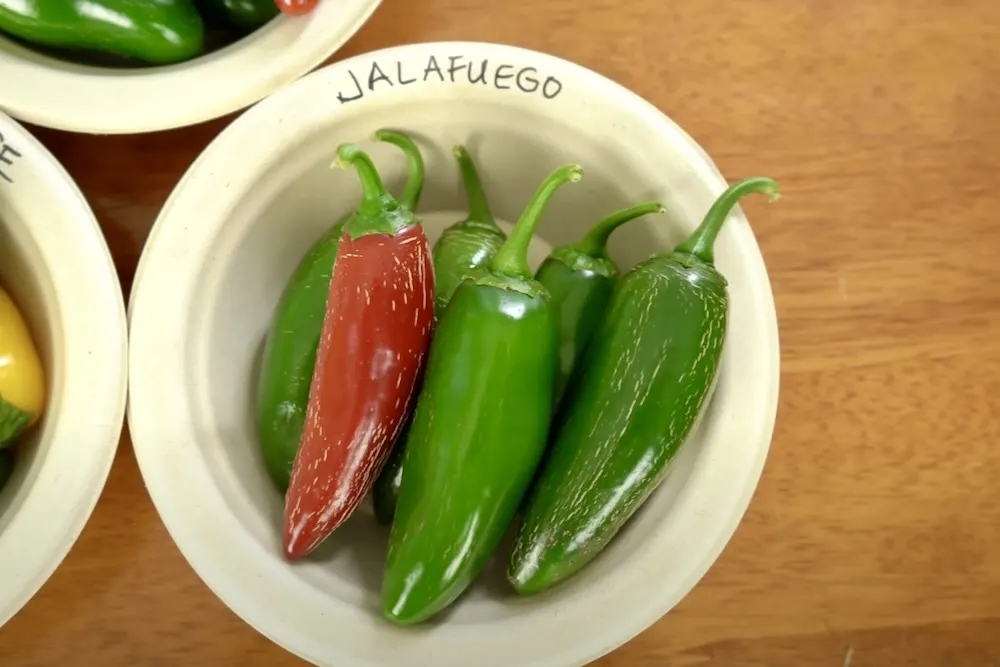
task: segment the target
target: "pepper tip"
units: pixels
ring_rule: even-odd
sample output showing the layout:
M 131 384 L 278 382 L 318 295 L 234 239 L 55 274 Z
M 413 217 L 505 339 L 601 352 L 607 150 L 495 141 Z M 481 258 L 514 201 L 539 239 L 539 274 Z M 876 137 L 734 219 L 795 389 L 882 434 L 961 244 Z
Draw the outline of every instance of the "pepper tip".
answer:
M 400 132 L 386 128 L 381 128 L 372 133 L 372 139 L 376 141 L 387 142 L 391 142 L 400 136 Z
M 345 169 L 350 168 L 354 158 L 361 151 L 354 143 L 346 143 L 338 146 L 335 158 L 330 168 L 338 168 Z
M 757 187 L 756 192 L 764 195 L 769 203 L 777 201 L 781 196 L 779 183 L 773 179 L 765 177 L 747 179 L 743 182 L 748 182 L 757 181 Z
M 301 548 L 296 544 L 286 535 L 283 541 L 282 550 L 283 555 L 286 560 L 291 561 L 297 560 L 302 557 Z
M 452 151 L 454 157 L 460 160 L 468 157 L 468 153 L 466 148 L 462 145 L 454 145 Z

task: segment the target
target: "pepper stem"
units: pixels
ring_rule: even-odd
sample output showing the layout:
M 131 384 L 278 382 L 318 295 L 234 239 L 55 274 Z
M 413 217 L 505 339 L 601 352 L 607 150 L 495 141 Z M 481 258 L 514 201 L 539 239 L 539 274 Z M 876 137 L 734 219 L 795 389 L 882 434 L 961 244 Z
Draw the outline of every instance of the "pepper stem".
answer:
M 338 148 L 335 166 L 342 168 L 354 167 L 361 181 L 363 196 L 354 213 L 349 215 L 344 225 L 344 232 L 353 239 L 372 234 L 386 234 L 395 236 L 419 222 L 412 210 L 402 205 L 386 190 L 383 182 L 370 157 L 354 144 L 343 144 Z
M 532 275 L 527 259 L 527 252 L 531 239 L 545 209 L 555 192 L 565 183 L 579 181 L 583 176 L 583 168 L 577 164 L 569 164 L 558 168 L 545 179 L 529 202 L 509 236 L 497 252 L 491 262 L 491 268 L 496 272 L 512 277 L 530 279 Z
M 354 167 L 361 181 L 363 196 L 365 200 L 375 200 L 388 195 L 381 178 L 370 157 L 355 144 L 343 144 L 338 147 L 336 160 L 334 166 L 341 168 Z
M 625 223 L 647 214 L 660 213 L 666 213 L 665 207 L 658 202 L 651 201 L 635 205 L 618 211 L 610 215 L 593 226 L 581 240 L 571 245 L 570 248 L 585 255 L 597 258 L 607 258 L 607 245 L 611 234 L 619 227 Z
M 769 201 L 774 201 L 780 197 L 778 182 L 766 177 L 753 177 L 738 182 L 732 185 L 720 195 L 709 210 L 701 223 L 689 237 L 675 248 L 675 252 L 689 254 L 710 265 L 714 260 L 714 244 L 729 213 L 742 197 L 748 194 L 757 193 L 766 195 Z
M 415 211 L 420 199 L 425 182 L 425 167 L 422 155 L 416 143 L 406 134 L 396 131 L 385 129 L 380 129 L 373 134 L 376 140 L 393 144 L 402 150 L 407 158 L 409 173 L 403 192 L 399 200 L 400 204 L 412 211 Z
M 469 153 L 464 147 L 459 145 L 453 148 L 454 155 L 457 160 L 467 198 L 469 211 L 467 220 L 492 228 L 499 230 L 490 210 L 488 202 L 476 167 Z

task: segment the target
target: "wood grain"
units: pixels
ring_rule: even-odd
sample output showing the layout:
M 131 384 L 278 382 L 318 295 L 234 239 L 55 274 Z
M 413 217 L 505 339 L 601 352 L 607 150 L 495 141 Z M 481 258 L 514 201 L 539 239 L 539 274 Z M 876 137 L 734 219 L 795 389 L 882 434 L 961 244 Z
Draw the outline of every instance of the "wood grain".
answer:
M 763 173 L 781 180 L 785 197 L 774 206 L 745 202 L 772 275 L 784 352 L 781 402 L 772 453 L 747 517 L 715 567 L 677 609 L 625 647 L 596 663 L 602 667 L 705 665 L 725 667 L 987 667 L 1000 665 L 1000 406 L 1000 225 L 997 221 L 1000 161 L 1000 5 L 992 0 L 700 0 L 696 2 L 581 0 L 389 0 L 337 58 L 402 42 L 459 39 L 505 42 L 551 52 L 604 73 L 651 100 L 699 140 L 730 179 Z M 0 664 L 20 667 L 205 665 L 278 666 L 303 664 L 243 624 L 194 575 L 170 540 L 144 490 L 126 435 L 104 496 L 77 545 L 50 582 L 0 633 Z M 109 239 L 126 291 L 154 215 L 188 164 L 230 118 L 182 130 L 135 137 L 89 137 L 37 130 L 81 184 Z

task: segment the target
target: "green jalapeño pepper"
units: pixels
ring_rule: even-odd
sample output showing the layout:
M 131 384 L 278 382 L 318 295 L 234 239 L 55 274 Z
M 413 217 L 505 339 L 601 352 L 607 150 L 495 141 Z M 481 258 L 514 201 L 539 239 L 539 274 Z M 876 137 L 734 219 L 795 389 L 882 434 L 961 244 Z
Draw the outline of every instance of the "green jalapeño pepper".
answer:
M 402 483 L 391 534 L 382 594 L 382 614 L 392 622 L 408 626 L 428 619 L 452 603 L 475 578 L 498 545 L 516 513 L 544 451 L 551 415 L 557 360 L 557 331 L 546 290 L 532 278 L 526 254 L 534 230 L 552 195 L 562 184 L 583 178 L 579 165 L 566 165 L 549 176 L 532 199 L 511 234 L 491 261 L 460 284 L 441 317 L 431 345 L 424 382 L 406 444 Z
M 492 215 L 474 163 L 464 146 L 456 146 L 454 150 L 468 200 L 469 213 L 466 219 L 447 228 L 432 249 L 433 264 L 435 271 L 436 306 L 438 313 L 442 312 L 458 285 L 468 276 L 491 259 L 506 239 L 506 234 L 499 228 Z M 401 484 L 405 438 L 400 438 L 374 486 L 373 503 L 376 520 L 383 525 L 391 524 Z
M 619 269 L 608 253 L 608 242 L 611 234 L 623 224 L 643 215 L 666 212 L 659 202 L 647 202 L 615 212 L 595 225 L 580 241 L 554 249 L 538 269 L 535 278 L 549 290 L 559 326 L 560 366 L 556 389 L 556 403 L 558 404 L 577 360 L 605 313 Z
M 741 197 L 754 191 L 776 199 L 779 186 L 769 178 L 752 178 L 733 185 L 720 196 L 694 233 L 671 252 L 656 253 L 625 274 L 616 287 L 606 316 L 580 361 L 581 368 L 558 423 L 549 455 L 525 504 L 525 512 L 509 562 L 508 577 L 518 594 L 536 594 L 570 577 L 597 556 L 661 482 L 670 463 L 694 426 L 714 385 L 727 328 L 728 310 L 727 280 L 714 267 L 713 244 L 729 212 Z
M 373 508 L 376 521 L 384 526 L 392 523 L 402 480 L 402 466 L 405 453 L 405 444 L 409 427 L 408 423 L 393 449 L 373 488 Z
M 284 290 L 267 336 L 258 386 L 257 407 L 257 432 L 266 468 L 278 488 L 284 493 L 288 487 L 293 463 L 301 440 L 308 399 L 325 312 L 329 287 L 344 226 L 354 214 L 347 214 L 317 241 L 302 259 Z M 414 211 L 421 195 L 425 177 L 424 164 L 418 147 L 406 135 L 386 130 L 376 132 L 376 139 L 394 144 L 404 151 L 408 158 L 409 174 L 400 203 L 409 211 Z
M 206 20 L 211 19 L 214 23 L 235 28 L 243 32 L 250 32 L 264 25 L 277 16 L 280 12 L 275 0 L 195 0 L 198 10 Z
M 153 2 L 137 2 L 129 0 L 0 0 L 0 31 L 39 46 L 90 51 L 140 60 L 152 65 L 164 65 L 188 60 L 201 55 L 204 45 L 204 28 L 201 17 L 190 0 L 157 0 Z
M 445 230 L 432 249 L 436 283 L 436 300 L 439 313 L 445 307 L 459 284 L 476 268 L 485 264 L 494 256 L 506 237 L 493 218 L 474 163 L 464 147 L 456 146 L 453 150 L 459 166 L 468 201 L 469 213 L 466 219 L 451 226 Z

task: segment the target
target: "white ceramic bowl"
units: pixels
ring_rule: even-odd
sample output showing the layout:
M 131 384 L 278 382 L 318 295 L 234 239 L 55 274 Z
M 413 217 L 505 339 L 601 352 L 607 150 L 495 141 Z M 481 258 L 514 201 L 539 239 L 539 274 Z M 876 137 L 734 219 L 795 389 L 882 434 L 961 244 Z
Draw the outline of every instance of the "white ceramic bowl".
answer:
M 4 623 L 28 601 L 65 557 L 86 523 L 102 491 L 119 442 L 124 417 L 127 381 L 127 346 L 124 301 L 109 251 L 91 209 L 70 177 L 46 149 L 10 118 L 0 113 L 0 283 L 13 298 L 26 319 L 46 368 L 47 402 L 42 420 L 20 443 L 15 472 L 0 494 L 0 624 Z
M 313 73 L 247 111 L 211 144 L 182 179 L 158 218 L 140 263 L 130 304 L 130 424 L 137 456 L 149 491 L 176 544 L 209 587 L 253 627 L 305 659 L 338 667 L 408 666 L 413 667 L 566 667 L 591 661 L 633 637 L 669 610 L 690 590 L 718 556 L 744 514 L 762 469 L 776 416 L 779 360 L 776 319 L 767 273 L 749 225 L 736 209 L 717 244 L 717 264 L 731 282 L 731 325 L 717 390 L 697 436 L 685 447 L 668 479 L 602 556 L 569 582 L 535 598 L 517 599 L 508 593 L 498 558 L 448 615 L 422 627 L 401 630 L 380 620 L 378 598 L 387 537 L 365 506 L 305 564 L 291 566 L 279 555 L 282 499 L 265 474 L 253 427 L 252 398 L 263 338 L 284 283 L 309 245 L 358 199 L 356 175 L 328 168 L 337 144 L 362 140 L 397 194 L 406 172 L 398 149 L 364 140 L 382 126 L 411 131 L 424 150 L 429 178 L 420 209 L 432 241 L 446 223 L 460 220 L 465 205 L 450 147 L 464 142 L 475 156 L 497 217 L 512 221 L 545 175 L 558 164 L 579 160 L 587 171 L 582 182 L 561 189 L 547 214 L 532 256 L 536 266 L 549 245 L 576 239 L 599 216 L 643 199 L 661 198 L 673 216 L 644 219 L 615 233 L 611 251 L 624 267 L 676 242 L 695 226 L 726 183 L 691 138 L 643 99 L 591 71 L 548 55 L 491 44 L 441 43 L 403 46 L 353 58 Z M 477 79 L 485 61 L 486 82 L 469 83 L 469 65 Z M 367 81 L 382 73 L 389 79 L 368 88 Z
M 314 68 L 344 44 L 376 10 L 382 0 L 324 0 L 308 15 L 296 17 L 281 16 L 242 39 L 219 50 L 187 62 L 169 66 L 137 69 L 115 69 L 82 65 L 56 59 L 27 48 L 0 35 L 0 107 L 14 117 L 43 126 L 70 131 L 98 134 L 140 133 L 180 127 L 206 121 L 246 107 Z

